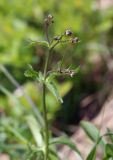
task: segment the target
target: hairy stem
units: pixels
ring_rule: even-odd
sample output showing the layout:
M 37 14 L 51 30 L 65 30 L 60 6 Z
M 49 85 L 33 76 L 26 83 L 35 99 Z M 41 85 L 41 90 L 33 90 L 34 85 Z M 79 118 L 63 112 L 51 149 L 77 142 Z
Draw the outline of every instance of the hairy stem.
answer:
M 46 60 L 44 68 L 44 75 L 43 90 L 43 114 L 45 126 L 44 130 L 45 128 L 45 136 L 44 134 L 45 138 L 44 136 L 45 140 L 45 160 L 48 160 L 49 152 L 49 134 L 48 123 L 47 114 L 46 99 L 46 88 L 45 84 L 47 71 L 48 65 L 50 54 L 50 48 L 47 54 Z M 45 27 L 45 31 L 47 40 L 50 46 L 50 43 L 48 33 L 48 27 Z
M 44 69 L 44 76 L 43 91 L 43 113 L 45 125 L 45 160 L 48 160 L 49 150 L 49 132 L 48 125 L 47 114 L 46 99 L 46 88 L 45 84 L 47 71 L 48 65 L 50 54 L 50 49 L 47 55 Z
M 49 133 L 48 126 L 47 113 L 46 100 L 46 90 L 45 92 L 46 88 L 44 83 L 43 86 L 43 113 L 45 125 L 45 160 L 48 160 L 49 149 L 48 151 L 49 147 Z
M 48 160 L 49 156 L 49 132 L 48 123 L 47 114 L 46 99 L 46 87 L 45 83 L 47 75 L 48 64 L 49 62 L 50 55 L 55 46 L 60 42 L 56 42 L 53 46 L 51 46 L 48 33 L 48 26 L 45 27 L 46 38 L 49 44 L 49 50 L 47 54 L 46 60 L 44 68 L 44 75 L 43 90 L 43 114 L 45 126 L 45 160 Z

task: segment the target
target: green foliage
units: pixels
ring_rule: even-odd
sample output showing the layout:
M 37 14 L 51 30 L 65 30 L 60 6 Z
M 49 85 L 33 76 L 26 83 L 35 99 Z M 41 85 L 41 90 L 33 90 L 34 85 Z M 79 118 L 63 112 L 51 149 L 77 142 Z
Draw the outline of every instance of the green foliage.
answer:
M 49 48 L 49 43 L 46 41 L 35 41 L 31 40 L 31 43 L 27 46 L 30 47 L 39 45 L 44 46 L 48 48 Z
M 106 144 L 105 150 L 106 158 L 105 159 L 113 158 L 113 144 Z
M 30 77 L 33 78 L 38 79 L 39 75 L 38 72 L 34 71 L 31 65 L 28 66 L 28 70 L 26 70 L 24 74 L 26 77 Z
M 32 133 L 38 147 L 42 147 L 44 144 L 43 138 L 41 134 L 41 127 L 39 123 L 38 125 L 38 121 L 31 115 L 30 115 L 26 117 L 28 125 Z
M 70 149 L 74 150 L 82 159 L 82 156 L 79 150 L 73 142 L 67 137 L 60 137 L 52 139 L 51 138 L 50 145 L 55 144 L 62 144 L 67 145 Z
M 91 150 L 86 159 L 87 160 L 96 160 L 96 154 L 97 148 L 97 144 L 95 144 L 93 148 Z
M 81 126 L 84 130 L 88 137 L 94 142 L 98 142 L 98 141 L 100 137 L 100 133 L 98 129 L 92 124 L 86 121 L 81 121 Z M 102 141 L 101 139 L 101 143 L 104 147 L 105 143 L 103 140 Z
M 43 103 L 43 114 L 44 124 L 44 128 L 40 127 L 41 126 L 37 124 L 37 122 L 34 117 L 30 116 L 31 117 L 27 117 L 28 124 L 30 128 L 34 138 L 37 144 L 38 148 L 44 148 L 42 151 L 44 156 L 42 157 L 38 157 L 39 153 L 37 156 L 35 155 L 37 158 L 48 160 L 50 155 L 49 142 L 50 138 L 49 135 L 48 120 L 47 115 L 46 96 L 46 87 L 50 90 L 57 99 L 62 103 L 63 103 L 63 101 L 61 97 L 60 97 L 57 89 L 54 85 L 53 81 L 52 80 L 55 76 L 54 74 L 54 77 L 52 72 L 51 70 L 48 77 L 48 69 L 49 61 L 51 53 L 56 46 L 57 44 L 62 43 L 62 39 L 63 37 L 65 38 L 66 36 L 66 41 L 64 38 L 63 42 L 65 43 L 65 42 L 67 43 L 67 37 L 70 36 L 71 38 L 72 39 L 68 39 L 69 42 L 74 43 L 78 43 L 78 38 L 74 38 L 72 37 L 72 33 L 70 30 L 65 31 L 63 35 L 56 39 L 57 42 L 53 44 L 50 43 L 52 43 L 49 39 L 48 28 L 53 21 L 53 17 L 52 15 L 48 15 L 46 19 L 44 20 L 45 24 L 45 31 L 48 44 L 48 50 L 47 54 L 44 68 L 44 72 L 43 75 L 40 71 L 39 73 L 34 70 L 30 64 L 28 69 L 25 73 L 25 76 L 28 77 L 34 78 L 39 81 L 42 85 L 43 91 L 42 99 Z M 65 137 L 65 139 L 60 138 L 58 139 L 54 139 L 51 143 L 51 144 L 60 143 L 60 144 L 62 143 L 67 145 L 81 156 L 80 152 L 79 151 L 74 144 L 67 139 Z M 58 71 L 60 74 L 61 75 L 68 75 L 72 77 L 74 76 L 74 74 L 78 71 L 78 67 L 76 70 L 70 70 L 69 68 L 67 69 L 63 69 L 65 70 L 56 71 L 56 76 L 57 74 Z M 32 160 L 33 156 L 34 156 L 34 152 L 32 152 L 29 156 L 28 160 Z M 45 45 L 45 42 L 40 42 L 40 44 Z M 41 133 L 41 129 L 42 131 L 42 136 Z M 44 142 L 43 139 L 43 135 L 44 137 Z M 33 44 L 35 44 L 34 41 Z M 54 153 L 54 152 L 55 151 L 51 152 Z M 70 34 L 71 34 L 71 35 L 67 35 Z M 49 77 L 50 77 L 52 78 L 48 78 Z M 54 155 L 56 158 L 55 154 Z M 37 42 L 36 43 L 37 45 Z
M 29 95 L 31 96 L 38 107 L 37 108 L 28 96 L 21 89 L 20 85 L 13 80 L 13 87 L 11 84 L 3 74 L 1 67 L 0 70 L 0 91 L 3 93 L 0 93 L 0 111 L 4 113 L 0 118 L 0 152 L 5 152 L 9 154 L 12 160 L 19 159 L 26 159 L 25 154 L 29 144 L 25 143 L 31 142 L 30 146 L 34 145 L 29 150 L 28 159 L 32 160 L 39 159 L 43 159 L 44 154 L 43 147 L 39 151 L 36 146 L 43 146 L 45 130 L 40 125 L 37 117 L 30 116 L 33 112 L 33 107 L 36 112 L 38 109 L 42 112 L 41 103 L 41 98 L 40 89 L 35 90 L 36 87 L 33 82 L 29 83 L 29 79 L 23 78 L 23 73 L 25 70 L 27 64 L 31 64 L 25 74 L 26 77 L 33 78 L 42 84 L 45 84 L 49 90 L 46 95 L 47 109 L 49 111 L 48 116 L 49 120 L 54 119 L 56 111 L 60 108 L 60 104 L 56 100 L 63 102 L 61 97 L 65 95 L 75 83 L 75 79 L 64 82 L 60 85 L 53 78 L 64 75 L 72 77 L 78 73 L 79 68 L 64 68 L 69 64 L 76 63 L 78 66 L 80 61 L 85 64 L 87 68 L 91 69 L 89 62 L 89 58 L 92 52 L 102 52 L 105 48 L 107 51 L 107 45 L 105 43 L 111 40 L 108 36 L 112 26 L 112 9 L 108 9 L 101 12 L 98 8 L 95 8 L 93 0 L 82 0 L 76 1 L 72 0 L 70 4 L 69 0 L 64 0 L 59 3 L 55 0 L 46 2 L 41 0 L 38 1 L 34 0 L 18 0 L 20 1 L 12 0 L 11 1 L 5 0 L 0 0 L 0 29 L 1 33 L 0 38 L 0 63 L 5 64 L 14 77 L 22 84 L 24 89 L 27 90 Z M 56 18 L 56 25 L 54 25 L 54 29 L 50 28 L 51 33 L 50 37 L 59 35 L 59 33 L 64 34 L 64 30 L 70 27 L 73 31 L 74 36 L 79 34 L 81 42 L 77 47 L 75 52 L 75 47 L 71 47 L 72 43 L 69 44 L 69 47 L 65 47 L 64 39 L 60 39 L 60 43 L 63 44 L 53 49 L 57 52 L 55 59 L 50 65 L 50 69 L 55 62 L 56 64 L 56 59 L 60 59 L 58 55 L 62 56 L 64 53 L 67 57 L 60 63 L 60 67 L 52 71 L 52 74 L 48 73 L 45 82 L 43 72 L 34 70 L 38 65 L 42 66 L 45 49 L 52 47 L 56 42 L 55 40 L 51 39 L 51 45 L 46 41 L 42 41 L 44 36 L 42 32 L 42 20 L 46 13 L 51 12 Z M 97 128 L 87 122 L 81 122 L 81 125 L 87 135 L 93 142 L 97 141 L 101 137 Z M 105 147 L 105 159 L 110 159 L 112 156 L 111 150 L 113 145 L 108 143 L 105 146 L 105 140 L 101 139 L 100 144 Z M 62 143 L 67 145 L 72 149 L 74 149 L 79 154 L 77 147 L 67 139 L 60 139 L 59 137 L 58 143 Z M 95 159 L 97 147 L 96 143 L 88 155 L 87 160 Z M 50 154 L 49 156 L 51 160 L 56 160 L 60 158 L 55 154 L 55 150 L 50 148 Z M 76 95 L 79 95 L 79 91 L 83 88 L 81 84 L 77 91 Z M 11 88 L 11 92 L 7 87 L 7 86 Z M 70 42 L 74 39 L 69 38 Z M 113 138 L 109 133 L 109 137 Z M 57 88 L 60 88 L 58 93 Z M 29 40 L 29 46 L 27 45 Z M 36 69 L 39 70 L 40 67 Z M 32 109 L 29 107 L 32 106 Z
M 46 82 L 46 84 L 47 88 L 51 91 L 58 101 L 59 100 L 62 104 L 63 102 L 63 101 L 61 97 L 60 97 L 57 89 L 54 84 L 55 83 L 50 82 Z

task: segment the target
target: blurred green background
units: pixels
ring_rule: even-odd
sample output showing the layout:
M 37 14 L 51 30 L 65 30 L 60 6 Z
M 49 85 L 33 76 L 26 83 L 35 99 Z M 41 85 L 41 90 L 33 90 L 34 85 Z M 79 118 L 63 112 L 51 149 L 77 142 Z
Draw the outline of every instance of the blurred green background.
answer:
M 21 133 L 26 137 L 29 137 L 32 142 L 31 134 L 25 121 L 25 116 L 32 113 L 31 105 L 36 105 L 39 110 L 42 111 L 42 98 L 40 85 L 31 79 L 27 79 L 24 75 L 24 73 L 27 68 L 27 64 L 31 64 L 36 70 L 43 70 L 44 59 L 46 51 L 46 49 L 40 46 L 28 48 L 29 39 L 36 40 L 44 40 L 45 38 L 43 20 L 49 13 L 53 15 L 55 23 L 53 25 L 50 30 L 50 38 L 51 37 L 64 33 L 66 29 L 71 29 L 75 36 L 79 37 L 80 41 L 76 46 L 65 44 L 59 45 L 54 51 L 50 68 L 53 67 L 64 55 L 64 60 L 63 67 L 69 67 L 71 63 L 75 66 L 80 66 L 81 70 L 74 78 L 62 78 L 55 81 L 62 97 L 64 98 L 64 105 L 59 104 L 53 96 L 48 91 L 47 96 L 48 118 L 51 124 L 54 122 L 59 124 L 58 121 L 64 124 L 73 124 L 77 123 L 85 116 L 84 109 L 79 109 L 86 106 L 90 106 L 90 102 L 84 103 L 83 99 L 89 96 L 99 92 L 104 88 L 106 88 L 107 82 L 112 83 L 112 51 L 113 40 L 112 36 L 113 32 L 113 7 L 111 6 L 105 9 L 101 8 L 99 1 L 91 0 L 71 0 L 73 1 L 65 0 L 51 0 L 47 1 L 41 0 L 0 0 L 0 124 L 0 144 L 21 143 L 20 141 L 13 137 L 13 130 L 12 132 L 5 126 L 11 126 Z M 109 90 L 105 90 L 102 102 L 104 101 L 106 96 L 109 94 Z M 24 88 L 27 93 L 27 101 L 26 96 L 20 86 Z M 93 116 L 89 111 L 88 115 L 91 119 L 97 112 Z M 8 151 L 1 147 L 0 151 L 8 152 Z M 30 104 L 28 95 L 31 97 L 32 101 Z M 10 154 L 18 157 L 18 155 L 11 152 Z

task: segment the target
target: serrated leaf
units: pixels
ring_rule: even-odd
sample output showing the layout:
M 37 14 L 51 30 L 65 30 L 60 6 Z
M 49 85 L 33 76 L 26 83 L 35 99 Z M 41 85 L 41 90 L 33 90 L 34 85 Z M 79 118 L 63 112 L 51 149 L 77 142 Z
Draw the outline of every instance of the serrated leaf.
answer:
M 44 77 L 42 73 L 43 72 L 39 72 L 39 76 L 37 80 L 40 82 L 43 82 L 44 81 Z
M 98 141 L 98 140 L 100 136 L 99 130 L 92 124 L 89 122 L 85 121 L 81 121 L 80 126 L 81 124 L 81 126 L 84 130 L 85 132 L 92 141 L 94 142 Z M 105 147 L 105 141 L 101 139 L 100 144 L 102 144 L 103 147 Z
M 37 41 L 29 40 L 31 41 L 29 45 L 27 46 L 30 47 L 31 47 L 39 45 L 46 47 L 50 48 L 49 47 L 49 43 L 46 41 Z
M 66 145 L 74 151 L 83 159 L 81 154 L 79 150 L 76 146 L 69 138 L 65 137 L 57 137 L 59 138 L 55 138 L 51 139 L 50 144 L 62 144 Z
M 52 93 L 56 98 L 56 99 L 62 103 L 63 103 L 63 101 L 59 94 L 57 89 L 55 85 L 51 82 L 46 81 L 46 83 L 45 83 L 47 87 Z
M 28 65 L 28 69 L 25 71 L 24 75 L 27 77 L 36 78 L 34 79 L 38 78 L 39 74 L 37 71 L 35 71 L 31 65 Z
M 95 160 L 96 158 L 96 153 L 97 145 L 96 143 L 88 155 L 86 159 L 87 160 Z

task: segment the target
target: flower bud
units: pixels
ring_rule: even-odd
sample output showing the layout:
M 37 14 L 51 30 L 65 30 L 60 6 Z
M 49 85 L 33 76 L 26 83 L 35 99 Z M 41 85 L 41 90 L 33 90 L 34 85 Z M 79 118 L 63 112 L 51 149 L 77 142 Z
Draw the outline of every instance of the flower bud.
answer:
M 50 13 L 48 16 L 48 19 L 50 23 L 54 23 L 53 18 L 53 17 Z
M 66 36 L 71 36 L 73 34 L 71 30 L 66 30 L 65 32 Z
M 48 16 L 48 19 L 53 19 L 53 17 L 50 13 Z
M 76 38 L 72 38 L 71 42 L 74 43 L 74 44 L 79 42 L 79 41 L 78 37 L 74 37 Z

